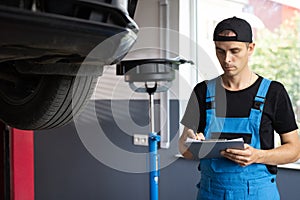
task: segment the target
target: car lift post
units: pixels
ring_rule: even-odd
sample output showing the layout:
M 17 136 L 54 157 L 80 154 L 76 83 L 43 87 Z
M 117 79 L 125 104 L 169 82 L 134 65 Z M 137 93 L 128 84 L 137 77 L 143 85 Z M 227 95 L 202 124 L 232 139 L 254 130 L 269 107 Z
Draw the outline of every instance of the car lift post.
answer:
M 180 64 L 189 63 L 193 64 L 193 62 L 178 58 L 173 59 L 151 59 L 131 60 L 127 60 L 120 62 L 117 66 L 117 75 L 124 75 L 125 82 L 129 82 L 129 86 L 133 91 L 143 93 L 148 93 L 149 97 L 149 107 L 150 131 L 148 139 L 149 151 L 149 172 L 150 194 L 150 200 L 159 200 L 159 191 L 158 184 L 160 173 L 160 163 L 158 151 L 158 144 L 161 138 L 155 131 L 154 106 L 154 99 L 153 97 L 155 92 L 166 92 L 171 86 L 172 81 L 175 79 L 175 72 L 179 67 Z M 133 82 L 144 82 L 146 87 L 137 87 Z M 148 84 L 150 82 L 156 84 L 152 87 L 149 87 Z M 158 82 L 164 82 L 166 84 L 158 86 Z
M 0 199 L 11 200 L 34 200 L 34 146 L 33 131 L 29 130 L 21 130 L 10 127 L 0 121 L 0 157 L 1 161 L 0 168 Z

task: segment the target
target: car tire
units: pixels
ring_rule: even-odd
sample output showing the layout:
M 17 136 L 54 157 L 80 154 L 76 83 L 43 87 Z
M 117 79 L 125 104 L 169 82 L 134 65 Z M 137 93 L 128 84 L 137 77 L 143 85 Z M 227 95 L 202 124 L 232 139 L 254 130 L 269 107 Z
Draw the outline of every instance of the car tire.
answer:
M 33 130 L 50 129 L 62 126 L 70 122 L 83 108 L 90 98 L 94 90 L 94 88 L 97 82 L 97 77 L 83 76 L 77 77 L 71 76 L 47 75 L 43 75 L 38 77 L 30 77 L 31 79 L 35 78 L 35 80 L 31 86 L 30 92 L 22 92 L 29 89 L 23 88 L 21 86 L 5 88 L 6 90 L 10 88 L 10 92 L 6 91 L 2 92 L 4 88 L 0 88 L 0 109 L 1 107 L 0 117 L 5 123 L 12 127 L 19 128 L 17 129 Z

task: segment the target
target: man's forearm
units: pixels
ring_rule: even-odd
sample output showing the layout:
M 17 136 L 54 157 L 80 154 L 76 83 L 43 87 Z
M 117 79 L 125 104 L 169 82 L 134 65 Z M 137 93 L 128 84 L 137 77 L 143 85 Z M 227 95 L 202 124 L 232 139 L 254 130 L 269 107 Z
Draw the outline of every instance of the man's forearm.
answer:
M 300 149 L 299 145 L 297 150 L 297 145 L 291 144 L 284 144 L 274 149 L 268 150 L 259 150 L 258 156 L 259 154 L 259 160 L 258 158 L 257 163 L 260 163 L 272 165 L 277 165 L 290 163 L 295 162 L 299 159 L 299 149 Z
M 185 126 L 182 134 L 179 139 L 178 143 L 179 151 L 185 158 L 189 159 L 193 159 L 193 155 L 192 154 L 188 149 L 187 145 L 185 144 L 185 140 L 186 141 L 188 137 L 192 137 L 193 139 L 194 132 L 193 130 L 186 127 Z

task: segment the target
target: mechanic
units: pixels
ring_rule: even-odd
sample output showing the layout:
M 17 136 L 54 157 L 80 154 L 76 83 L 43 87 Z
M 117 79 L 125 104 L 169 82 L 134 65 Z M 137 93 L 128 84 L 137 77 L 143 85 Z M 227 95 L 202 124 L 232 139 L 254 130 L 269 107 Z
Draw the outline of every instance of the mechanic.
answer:
M 205 158 L 200 160 L 201 179 L 198 185 L 199 190 L 197 200 L 247 199 L 256 200 L 276 200 L 280 198 L 276 183 L 277 165 L 294 162 L 299 159 L 300 142 L 298 136 L 298 130 L 292 105 L 287 92 L 282 84 L 276 81 L 271 81 L 253 72 L 249 66 L 249 59 L 254 52 L 255 44 L 252 40 L 252 30 L 250 24 L 246 21 L 236 17 L 232 17 L 219 22 L 214 31 L 213 38 L 215 45 L 216 54 L 224 73 L 216 78 L 198 83 L 194 88 L 190 98 L 183 118 L 181 122 L 185 127 L 179 141 L 179 149 L 183 156 L 190 159 L 196 158 L 189 150 L 185 143 L 187 137 L 198 139 L 230 139 L 242 137 L 245 143 L 243 150 L 233 149 L 227 149 L 220 152 L 222 158 Z M 274 130 L 279 134 L 282 146 L 274 148 Z

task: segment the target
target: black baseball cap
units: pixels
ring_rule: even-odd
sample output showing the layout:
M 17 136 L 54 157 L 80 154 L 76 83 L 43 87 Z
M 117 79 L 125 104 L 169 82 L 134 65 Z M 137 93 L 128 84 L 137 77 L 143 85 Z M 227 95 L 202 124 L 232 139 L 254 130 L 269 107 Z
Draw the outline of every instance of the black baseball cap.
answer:
M 252 43 L 252 30 L 250 24 L 245 20 L 240 18 L 234 17 L 226 19 L 225 19 L 217 24 L 217 25 L 214 31 L 213 38 L 214 41 L 232 41 L 247 42 Z M 234 32 L 236 36 L 222 36 L 218 35 L 225 30 L 230 30 Z

